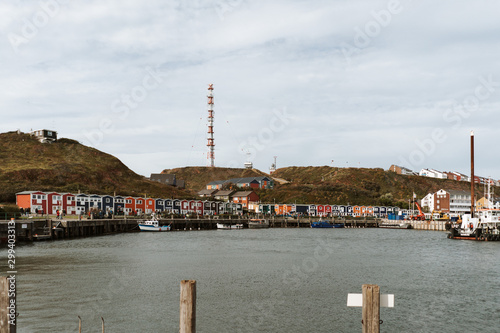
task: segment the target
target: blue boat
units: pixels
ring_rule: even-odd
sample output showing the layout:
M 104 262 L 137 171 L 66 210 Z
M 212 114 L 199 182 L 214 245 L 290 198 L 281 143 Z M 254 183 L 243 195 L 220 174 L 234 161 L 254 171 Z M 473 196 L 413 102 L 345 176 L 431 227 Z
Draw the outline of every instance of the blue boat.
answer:
M 336 223 L 332 226 L 335 228 L 344 228 L 345 226 L 345 224 L 343 223 Z
M 334 226 L 328 221 L 318 221 L 316 222 L 312 222 L 311 224 L 311 228 L 333 228 Z

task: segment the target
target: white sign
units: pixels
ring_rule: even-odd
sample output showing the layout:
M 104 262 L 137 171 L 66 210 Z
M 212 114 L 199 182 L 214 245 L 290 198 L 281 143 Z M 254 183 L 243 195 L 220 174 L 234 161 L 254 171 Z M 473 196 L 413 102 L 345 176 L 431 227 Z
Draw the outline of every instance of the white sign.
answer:
M 363 301 L 363 299 L 362 294 L 353 294 L 349 293 L 347 297 L 347 306 L 350 307 L 362 307 Z M 381 294 L 380 297 L 380 307 L 394 307 L 394 295 L 392 294 Z
M 27 224 L 22 224 L 22 228 L 27 228 Z

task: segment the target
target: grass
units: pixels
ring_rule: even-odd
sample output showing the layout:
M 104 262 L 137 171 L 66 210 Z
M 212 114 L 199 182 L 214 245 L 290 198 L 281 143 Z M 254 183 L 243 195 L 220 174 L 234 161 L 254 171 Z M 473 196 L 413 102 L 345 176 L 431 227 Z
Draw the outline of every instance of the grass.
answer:
M 18 134 L 14 132 L 0 134 L 0 202 L 15 202 L 15 193 L 27 190 L 33 190 L 67 192 L 77 192 L 105 194 L 111 194 L 115 193 L 125 195 L 141 196 L 145 194 L 156 197 L 194 197 L 191 193 L 180 190 L 174 187 L 150 181 L 130 170 L 117 158 L 93 148 L 82 145 L 73 140 L 63 139 L 51 144 L 42 144 L 28 134 Z
M 61 139 L 52 144 L 42 144 L 28 134 L 0 133 L 0 202 L 15 202 L 15 193 L 27 190 L 91 193 L 142 196 L 146 193 L 151 197 L 195 198 L 198 191 L 205 188 L 210 181 L 255 176 L 269 176 L 255 169 L 196 167 L 187 167 L 165 170 L 164 173 L 175 174 L 177 179 L 186 180 L 187 191 L 150 181 L 128 169 L 119 159 L 93 148 L 82 145 L 71 139 Z M 257 190 L 262 202 L 334 204 L 354 203 L 363 205 L 406 206 L 414 191 L 419 199 L 431 192 L 435 192 L 441 189 L 470 191 L 470 183 L 415 176 L 404 176 L 378 168 L 341 168 L 325 166 L 294 167 L 279 168 L 272 176 L 290 181 L 290 183 L 281 185 L 275 182 L 275 190 Z M 477 196 L 482 198 L 483 188 L 477 184 L 476 191 Z M 497 194 L 499 189 L 494 188 Z

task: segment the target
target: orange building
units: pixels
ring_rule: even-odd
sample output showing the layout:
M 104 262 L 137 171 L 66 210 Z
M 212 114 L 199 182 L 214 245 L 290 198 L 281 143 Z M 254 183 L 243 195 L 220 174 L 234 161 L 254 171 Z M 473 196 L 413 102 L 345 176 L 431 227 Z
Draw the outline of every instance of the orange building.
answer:
M 48 209 L 47 195 L 43 192 L 37 191 L 25 191 L 17 193 L 16 198 L 16 203 L 18 207 L 25 209 L 30 209 L 31 213 L 35 213 L 36 211 L 43 212 L 47 213 Z
M 293 208 L 292 205 L 280 204 L 276 204 L 275 207 L 275 214 L 278 215 L 287 215 L 291 214 L 292 208 Z

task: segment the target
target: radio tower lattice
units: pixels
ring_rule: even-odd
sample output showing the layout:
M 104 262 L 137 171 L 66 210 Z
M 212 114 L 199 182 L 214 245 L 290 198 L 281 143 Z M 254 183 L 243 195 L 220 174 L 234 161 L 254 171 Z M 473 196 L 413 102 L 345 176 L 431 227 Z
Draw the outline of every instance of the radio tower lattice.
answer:
M 214 140 L 214 133 L 213 129 L 214 125 L 214 112 L 213 107 L 214 103 L 213 98 L 214 100 L 213 93 L 213 84 L 209 84 L 207 97 L 208 99 L 208 103 L 207 101 L 208 107 L 208 141 L 207 146 L 209 150 L 207 158 L 210 162 L 210 167 L 215 167 L 215 156 L 214 149 L 215 145 Z

